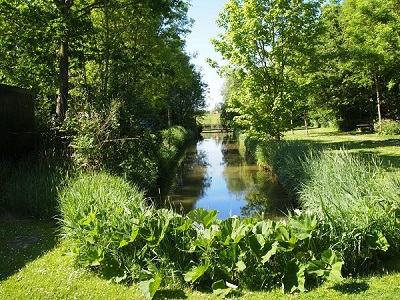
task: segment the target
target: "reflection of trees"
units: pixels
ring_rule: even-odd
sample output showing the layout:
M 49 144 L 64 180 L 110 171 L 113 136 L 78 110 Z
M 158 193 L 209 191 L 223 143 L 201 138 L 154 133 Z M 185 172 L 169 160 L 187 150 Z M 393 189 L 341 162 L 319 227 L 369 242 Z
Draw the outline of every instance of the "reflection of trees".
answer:
M 261 171 L 257 173 L 258 180 L 257 189 L 250 192 L 246 195 L 245 199 L 248 204 L 241 208 L 241 215 L 244 217 L 250 217 L 262 214 L 267 217 L 270 218 L 287 214 L 288 208 L 292 205 L 292 200 L 284 191 L 280 184 L 278 183 L 276 178 L 269 172 Z
M 225 168 L 223 174 L 227 183 L 227 186 L 230 192 L 238 196 L 244 195 L 249 191 L 253 190 L 256 184 L 255 171 L 256 167 L 250 157 L 242 157 L 239 152 L 238 147 L 237 141 L 234 136 L 225 136 L 222 142 L 221 150 L 223 154 L 223 160 L 225 164 Z
M 198 151 L 196 146 L 192 146 L 188 150 L 183 160 L 179 166 L 176 173 L 176 177 L 171 187 L 170 193 L 175 206 L 178 206 L 177 209 L 181 210 L 185 213 L 193 209 L 196 201 L 204 195 L 206 188 L 210 186 L 211 179 L 207 173 L 208 160 L 206 153 L 203 151 Z
M 287 195 L 277 181 L 272 173 L 259 169 L 254 163 L 254 159 L 249 155 L 242 156 L 239 152 L 237 142 L 233 136 L 226 136 L 222 142 L 223 159 L 225 164 L 225 168 L 223 172 L 229 191 L 239 197 L 243 197 L 248 204 L 241 208 L 241 214 L 245 217 L 249 217 L 263 213 L 266 215 L 280 215 L 287 212 L 287 208 L 291 202 Z

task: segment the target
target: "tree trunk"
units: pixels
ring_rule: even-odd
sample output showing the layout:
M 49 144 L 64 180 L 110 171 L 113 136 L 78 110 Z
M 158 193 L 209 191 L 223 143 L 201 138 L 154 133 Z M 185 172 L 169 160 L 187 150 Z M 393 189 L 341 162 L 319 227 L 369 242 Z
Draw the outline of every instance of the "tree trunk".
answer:
M 58 119 L 62 122 L 65 118 L 66 112 L 68 108 L 69 78 L 68 74 L 69 68 L 69 55 L 68 34 L 66 31 L 61 38 L 60 42 L 59 65 L 59 93 L 57 97 L 56 106 L 56 115 Z M 53 0 L 59 10 L 63 20 L 66 21 L 68 17 L 73 0 Z
M 375 76 L 374 81 L 376 90 L 377 104 L 378 116 L 379 134 L 383 133 L 382 132 L 382 123 L 381 106 L 381 100 L 379 86 L 379 80 L 377 75 L 375 73 Z
M 60 47 L 59 68 L 59 72 L 60 72 L 59 76 L 60 80 L 59 85 L 59 93 L 57 97 L 56 110 L 56 115 L 59 120 L 62 121 L 65 119 L 66 112 L 68 107 L 69 81 L 68 70 L 69 66 L 68 55 L 68 42 L 62 39 Z

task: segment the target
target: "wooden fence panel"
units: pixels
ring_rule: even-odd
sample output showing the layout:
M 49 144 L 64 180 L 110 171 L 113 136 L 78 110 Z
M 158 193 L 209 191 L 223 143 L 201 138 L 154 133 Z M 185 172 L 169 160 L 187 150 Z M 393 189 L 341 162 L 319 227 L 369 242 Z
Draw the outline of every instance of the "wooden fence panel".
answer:
M 34 146 L 34 104 L 33 93 L 26 89 L 0 84 L 0 154 L 17 154 L 32 149 Z

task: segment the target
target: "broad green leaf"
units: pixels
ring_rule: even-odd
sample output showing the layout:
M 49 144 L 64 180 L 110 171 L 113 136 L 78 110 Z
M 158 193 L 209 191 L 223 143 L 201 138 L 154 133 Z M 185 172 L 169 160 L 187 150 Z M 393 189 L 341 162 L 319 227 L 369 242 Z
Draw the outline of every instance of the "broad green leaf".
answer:
M 176 230 L 183 232 L 189 230 L 193 225 L 193 221 L 190 219 L 186 219 L 183 223 L 183 224 L 177 227 L 176 226 Z
M 199 265 L 201 266 L 194 267 L 184 275 L 184 278 L 186 282 L 190 282 L 193 283 L 199 278 L 208 270 L 209 266 L 210 265 Z
M 272 256 L 276 254 L 277 251 L 279 246 L 279 242 L 276 241 L 271 244 L 270 244 L 268 248 L 269 248 L 267 253 L 262 257 L 262 263 L 264 264 L 269 261 Z
M 202 224 L 205 228 L 208 228 L 216 218 L 218 214 L 218 211 L 214 210 L 208 211 L 202 208 L 198 208 L 196 209 L 191 211 L 187 214 L 190 219 L 198 223 L 198 224 Z
M 232 290 L 232 288 L 227 287 L 227 286 L 224 281 L 225 280 L 220 280 L 218 281 L 213 283 L 212 285 L 213 293 L 218 297 L 222 299 L 226 299 L 225 298 Z
M 308 266 L 307 271 L 310 274 L 314 274 L 317 276 L 321 277 L 325 276 L 327 264 L 321 260 L 313 260 L 315 261 L 310 261 Z
M 390 246 L 390 245 L 387 241 L 386 237 L 384 236 L 382 232 L 378 231 L 375 231 L 373 234 L 367 237 L 367 244 L 370 249 L 375 250 L 387 251 Z
M 149 280 L 142 281 L 139 283 L 139 287 L 146 299 L 152 299 L 157 291 L 160 285 L 162 280 L 162 276 L 159 274 L 155 274 L 155 276 Z
M 305 290 L 305 271 L 307 267 L 307 265 L 300 262 L 296 260 L 292 260 L 288 262 L 288 263 L 285 270 L 285 273 L 282 280 L 283 284 L 284 291 L 288 293 L 292 293 L 297 291 L 304 292 Z
M 322 261 L 329 265 L 330 269 L 329 274 L 326 276 L 328 280 L 335 282 L 340 282 L 343 278 L 341 274 L 342 267 L 344 263 L 344 262 L 341 258 L 337 257 L 336 253 L 331 249 L 327 249 L 322 253 L 321 258 Z
M 292 217 L 289 222 L 289 226 L 292 234 L 295 235 L 297 239 L 302 240 L 306 239 L 311 237 L 312 231 L 316 228 L 317 224 L 317 220 L 316 216 L 312 215 L 309 215 L 305 213 L 303 213 L 298 216 Z

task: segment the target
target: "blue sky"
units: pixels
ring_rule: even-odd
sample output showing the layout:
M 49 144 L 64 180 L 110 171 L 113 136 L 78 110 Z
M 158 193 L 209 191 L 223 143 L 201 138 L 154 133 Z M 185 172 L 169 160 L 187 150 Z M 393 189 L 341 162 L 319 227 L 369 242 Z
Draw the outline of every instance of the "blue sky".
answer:
M 187 36 L 187 44 L 186 49 L 189 54 L 197 53 L 197 57 L 191 60 L 193 63 L 202 69 L 203 79 L 208 85 L 209 89 L 209 93 L 207 96 L 207 104 L 211 109 L 217 103 L 222 101 L 221 90 L 224 80 L 220 78 L 215 69 L 210 68 L 205 61 L 207 57 L 217 61 L 221 61 L 221 56 L 215 52 L 210 40 L 216 37 L 220 30 L 215 23 L 215 21 L 221 11 L 226 0 L 190 0 L 191 6 L 188 13 L 189 18 L 195 19 L 191 34 Z

